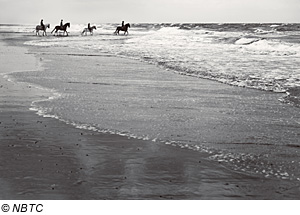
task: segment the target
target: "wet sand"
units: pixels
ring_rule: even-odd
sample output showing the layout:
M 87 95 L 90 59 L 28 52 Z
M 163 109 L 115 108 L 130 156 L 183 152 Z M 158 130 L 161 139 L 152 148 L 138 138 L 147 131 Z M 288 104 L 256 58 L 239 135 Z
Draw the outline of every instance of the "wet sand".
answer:
M 231 170 L 221 163 L 207 159 L 207 154 L 191 150 L 153 142 L 140 140 L 119 136 L 78 129 L 55 119 L 38 116 L 35 112 L 29 110 L 32 101 L 48 96 L 28 83 L 17 83 L 11 82 L 1 75 L 0 81 L 0 190 L 5 191 L 0 193 L 0 199 L 300 199 L 299 183 L 264 177 L 260 175 L 252 175 Z M 22 39 L 15 38 L 3 44 L 1 40 L 1 64 L 11 62 L 12 58 L 19 59 L 16 63 L 2 67 L 0 73 L 25 70 L 42 70 L 39 59 L 32 55 L 26 55 L 26 50 L 22 45 Z M 101 63 L 105 65 L 105 58 L 101 58 Z M 3 34 L 1 39 L 10 37 Z

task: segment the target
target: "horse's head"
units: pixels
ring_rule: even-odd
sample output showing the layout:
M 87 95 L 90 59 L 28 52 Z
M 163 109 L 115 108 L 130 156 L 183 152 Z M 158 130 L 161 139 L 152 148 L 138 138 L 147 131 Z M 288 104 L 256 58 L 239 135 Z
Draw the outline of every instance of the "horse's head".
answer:
M 70 28 L 70 23 L 67 23 L 63 26 L 66 26 Z
M 129 27 L 130 29 L 130 24 L 128 22 L 125 26 Z
M 96 30 L 96 26 L 91 27 Z
M 46 28 L 50 28 L 50 24 L 46 24 L 46 26 L 45 24 Z

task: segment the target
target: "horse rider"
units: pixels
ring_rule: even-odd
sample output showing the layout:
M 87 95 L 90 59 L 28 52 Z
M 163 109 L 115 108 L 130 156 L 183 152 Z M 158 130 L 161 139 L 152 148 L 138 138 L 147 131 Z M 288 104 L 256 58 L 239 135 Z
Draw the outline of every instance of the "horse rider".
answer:
M 88 30 L 91 32 L 90 22 L 89 24 L 88 22 Z
M 122 29 L 124 26 L 124 21 L 122 21 Z
M 45 30 L 45 26 L 43 22 L 43 19 L 42 18 L 40 22 L 40 26 L 41 26 L 43 30 Z
M 63 27 L 63 18 L 60 23 L 60 27 Z

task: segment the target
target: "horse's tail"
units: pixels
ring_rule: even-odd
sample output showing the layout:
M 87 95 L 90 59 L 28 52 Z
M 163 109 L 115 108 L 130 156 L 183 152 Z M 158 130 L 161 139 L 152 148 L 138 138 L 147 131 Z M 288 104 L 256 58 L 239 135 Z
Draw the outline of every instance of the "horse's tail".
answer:
M 38 31 L 38 29 L 39 25 L 38 25 L 34 28 L 36 29 L 32 32 Z
M 117 27 L 114 33 L 114 34 L 118 34 L 119 32 L 119 27 Z
M 38 26 L 36 26 L 35 31 L 34 29 L 33 33 L 34 31 L 36 36 L 38 32 Z
M 57 29 L 55 28 L 54 28 L 51 33 L 51 35 L 54 31 L 55 30 Z

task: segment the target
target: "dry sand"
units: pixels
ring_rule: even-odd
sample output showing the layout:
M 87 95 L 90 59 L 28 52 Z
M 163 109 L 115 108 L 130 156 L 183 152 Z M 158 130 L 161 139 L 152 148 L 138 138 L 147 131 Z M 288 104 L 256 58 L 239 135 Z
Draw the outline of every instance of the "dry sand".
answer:
M 207 155 L 194 151 L 157 143 L 133 139 L 116 135 L 104 134 L 91 131 L 81 130 L 52 118 L 44 118 L 29 110 L 32 101 L 47 95 L 25 83 L 18 83 L 10 82 L 1 74 L 0 82 L 0 199 L 300 199 L 299 185 L 283 180 L 266 178 L 259 175 L 250 175 L 228 169 L 220 163 L 206 159 Z M 35 56 L 25 55 L 26 49 L 21 47 L 22 39 L 14 39 L 3 44 L 3 38 L 7 38 L 11 35 L 3 35 L 0 42 L 1 48 L 1 67 L 0 74 L 18 70 L 42 69 Z M 105 64 L 105 59 L 101 63 Z

